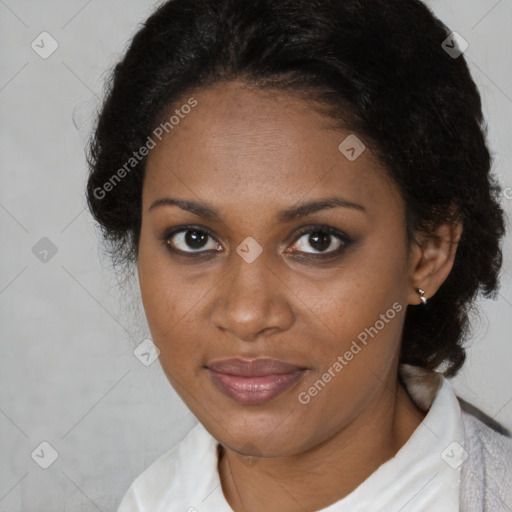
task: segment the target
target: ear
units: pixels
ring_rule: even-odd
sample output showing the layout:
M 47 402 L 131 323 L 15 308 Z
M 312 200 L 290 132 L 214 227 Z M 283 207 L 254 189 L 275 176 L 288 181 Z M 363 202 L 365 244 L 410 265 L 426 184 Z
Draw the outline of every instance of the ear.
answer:
M 427 235 L 419 235 L 417 240 L 411 247 L 409 273 L 410 291 L 408 295 L 408 304 L 422 304 L 417 288 L 424 289 L 424 297 L 428 299 L 434 295 L 446 279 L 452 269 L 458 244 L 463 230 L 462 222 L 456 220 L 455 222 L 443 224 Z

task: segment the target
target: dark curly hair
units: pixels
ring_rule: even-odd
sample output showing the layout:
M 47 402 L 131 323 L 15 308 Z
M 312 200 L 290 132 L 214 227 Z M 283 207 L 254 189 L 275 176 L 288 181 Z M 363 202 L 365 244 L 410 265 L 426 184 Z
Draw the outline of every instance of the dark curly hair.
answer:
M 466 360 L 463 344 L 469 333 L 469 313 L 478 293 L 495 298 L 502 259 L 500 241 L 505 231 L 503 211 L 499 204 L 500 187 L 491 174 L 491 158 L 486 141 L 487 130 L 482 113 L 481 99 L 463 56 L 449 55 L 442 45 L 452 32 L 419 0 L 170 0 L 159 7 L 135 34 L 124 57 L 112 70 L 105 100 L 86 154 L 90 169 L 86 193 L 87 205 L 100 227 L 105 248 L 115 265 L 137 262 L 141 219 L 142 188 L 146 158 L 141 158 L 132 171 L 122 173 L 123 179 L 113 183 L 111 178 L 147 141 L 154 129 L 187 94 L 223 81 L 238 80 L 259 88 L 291 91 L 326 108 L 327 115 L 357 134 L 374 151 L 401 192 L 406 208 L 407 234 L 411 243 L 419 233 L 430 233 L 440 223 L 462 220 L 463 232 L 450 275 L 426 306 L 407 308 L 402 343 L 401 362 L 434 369 L 445 363 L 444 375 L 454 376 Z

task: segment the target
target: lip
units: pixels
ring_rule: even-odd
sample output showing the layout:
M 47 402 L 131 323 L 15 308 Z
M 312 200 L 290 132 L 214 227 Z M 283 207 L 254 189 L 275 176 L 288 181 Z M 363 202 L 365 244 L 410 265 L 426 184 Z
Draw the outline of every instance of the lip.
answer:
M 268 358 L 259 358 L 250 360 L 238 358 L 231 358 L 211 362 L 206 367 L 213 383 L 220 391 L 240 404 L 253 405 L 267 402 L 295 385 L 308 369 L 274 359 Z
M 278 360 L 271 358 L 265 358 L 245 359 L 237 357 L 226 359 L 213 361 L 207 365 L 208 368 L 221 373 L 246 377 L 255 377 L 271 375 L 279 375 L 292 373 L 305 368 Z

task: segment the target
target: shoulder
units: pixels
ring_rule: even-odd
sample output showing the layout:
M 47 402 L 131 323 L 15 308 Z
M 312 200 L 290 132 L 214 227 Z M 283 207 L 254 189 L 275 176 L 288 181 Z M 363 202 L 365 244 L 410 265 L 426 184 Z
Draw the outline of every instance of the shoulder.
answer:
M 190 468 L 200 461 L 193 460 L 195 455 L 207 453 L 211 441 L 201 424 L 197 424 L 190 431 L 177 445 L 163 454 L 138 476 L 134 480 L 122 499 L 117 512 L 155 512 L 171 510 L 187 510 L 190 496 L 188 492 L 191 486 L 198 483 L 190 481 Z M 172 508 L 168 507 L 172 502 Z
M 512 437 L 507 429 L 474 406 L 459 397 L 465 433 L 467 458 L 461 469 L 461 490 L 469 511 L 480 505 L 482 510 L 504 511 L 512 509 Z

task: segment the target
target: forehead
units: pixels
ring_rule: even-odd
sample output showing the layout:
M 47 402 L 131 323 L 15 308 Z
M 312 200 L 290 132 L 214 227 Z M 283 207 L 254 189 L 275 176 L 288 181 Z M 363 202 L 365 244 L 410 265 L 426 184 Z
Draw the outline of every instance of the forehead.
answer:
M 250 88 L 237 82 L 226 82 L 191 94 L 197 103 L 162 139 L 150 153 L 147 160 L 143 199 L 146 210 L 149 202 L 164 194 L 198 199 L 202 198 L 228 207 L 243 204 L 247 207 L 265 204 L 269 207 L 287 205 L 305 198 L 319 197 L 338 192 L 348 201 L 355 200 L 373 204 L 382 202 L 383 187 L 391 187 L 382 167 L 367 147 L 353 162 L 338 147 L 349 136 L 355 136 L 350 131 L 335 128 L 332 122 L 295 94 L 282 91 L 264 91 Z M 173 108 L 173 112 L 181 107 L 179 102 Z

